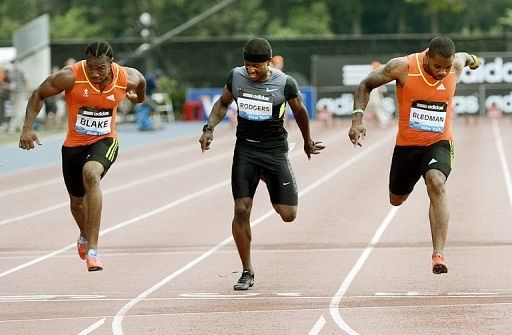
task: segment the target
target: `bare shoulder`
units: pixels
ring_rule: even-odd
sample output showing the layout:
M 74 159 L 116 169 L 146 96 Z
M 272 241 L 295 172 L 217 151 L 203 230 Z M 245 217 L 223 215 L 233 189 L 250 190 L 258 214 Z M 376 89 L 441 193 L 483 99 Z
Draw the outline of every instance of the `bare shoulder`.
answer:
M 54 87 L 63 91 L 72 89 L 74 85 L 75 80 L 75 76 L 70 66 L 67 66 L 62 69 L 52 74 L 48 77 L 48 80 Z
M 401 57 L 397 57 L 390 60 L 385 64 L 384 71 L 389 74 L 394 76 L 397 78 L 402 75 L 407 74 L 409 69 L 409 59 L 405 56 Z
M 460 63 L 461 64 L 465 64 L 466 61 L 468 57 L 468 54 L 465 52 L 456 52 L 454 55 L 454 62 Z
M 234 97 L 231 91 L 230 92 L 226 86 L 225 86 L 221 95 L 219 99 L 224 106 L 228 106 L 234 99 Z
M 125 67 L 127 75 L 128 85 L 128 86 L 132 88 L 138 86 L 140 82 L 146 81 L 145 80 L 145 79 L 141 72 L 134 68 L 129 67 Z
M 396 80 L 397 84 L 400 86 L 406 82 L 409 70 L 409 59 L 405 55 L 401 57 L 397 57 L 390 60 L 385 64 L 383 71 L 385 73 L 386 77 L 392 80 Z
M 453 62 L 454 68 L 457 74 L 460 74 L 463 70 L 464 66 L 465 67 L 468 60 L 469 55 L 467 53 L 463 52 L 456 52 L 454 56 L 454 60 Z
M 401 83 L 405 81 L 408 73 L 408 61 L 406 57 L 398 57 L 390 60 L 385 64 L 377 68 L 373 71 L 363 80 L 362 84 L 368 88 L 368 89 L 372 89 L 383 85 L 387 83 L 395 80 Z
M 134 68 L 130 67 L 125 67 L 125 68 L 127 72 L 128 78 L 140 78 L 140 77 L 144 78 L 141 72 L 138 70 Z

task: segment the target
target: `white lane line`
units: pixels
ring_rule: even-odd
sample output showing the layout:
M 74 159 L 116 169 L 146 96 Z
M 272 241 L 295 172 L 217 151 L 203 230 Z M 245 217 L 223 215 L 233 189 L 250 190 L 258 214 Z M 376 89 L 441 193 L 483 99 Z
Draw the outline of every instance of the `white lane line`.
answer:
M 148 298 L 144 299 L 145 302 L 152 301 L 200 301 L 198 300 L 207 301 L 236 300 L 260 300 L 268 302 L 272 300 L 277 301 L 301 300 L 306 301 L 313 300 L 317 301 L 330 300 L 332 297 L 321 296 L 317 297 L 309 296 L 296 297 L 268 296 L 244 296 L 222 297 L 221 296 L 215 297 L 180 297 L 158 298 Z M 12 306 L 15 304 L 36 303 L 43 303 L 46 305 L 49 303 L 57 303 L 74 301 L 78 301 L 78 299 L 33 299 L 15 300 L 11 299 L 7 300 L 0 299 L 0 302 Z M 132 300 L 132 298 L 88 298 L 86 299 L 79 299 L 80 301 L 97 302 L 103 303 L 106 302 L 128 302 Z
M 326 322 L 326 321 L 323 315 L 322 315 L 309 332 L 308 335 L 318 335 L 323 327 L 325 326 Z
M 112 328 L 114 335 L 120 335 L 124 334 L 122 327 L 122 321 L 127 312 L 134 306 L 148 296 L 170 282 L 175 278 L 187 271 L 202 261 L 210 256 L 218 250 L 232 241 L 234 237 L 230 236 L 225 239 L 221 242 L 193 260 L 178 270 L 174 272 L 140 294 L 135 298 L 120 309 L 114 318 L 112 324 Z M 299 198 L 306 194 L 334 176 L 363 158 L 364 157 L 375 150 L 393 136 L 387 136 L 375 143 L 369 146 L 364 150 L 342 164 L 309 186 L 299 193 Z M 255 226 L 275 213 L 273 209 L 251 222 L 251 227 Z
M 507 189 L 507 194 L 508 192 L 510 206 L 512 207 L 512 179 L 510 174 L 510 170 L 508 166 L 505 151 L 502 143 L 502 139 L 497 119 L 492 119 L 492 125 L 496 146 L 499 156 L 500 161 L 504 176 L 505 181 L 505 185 Z
M 0 302 L 17 302 L 36 301 L 40 302 L 57 301 L 63 301 L 78 300 L 82 301 L 87 300 L 100 300 L 107 299 L 105 295 L 93 294 L 88 294 L 84 295 L 80 294 L 56 295 L 52 294 L 27 294 L 21 295 L 4 295 L 0 296 Z
M 0 278 L 4 277 L 10 274 L 18 271 L 38 263 L 43 261 L 54 256 L 62 253 L 67 251 L 74 247 L 75 249 L 76 247 L 76 243 L 67 246 L 60 249 L 54 251 L 45 255 L 32 260 L 0 273 Z
M 201 252 L 200 248 L 196 247 L 193 249 L 187 247 L 183 250 L 167 250 L 160 248 L 156 248 L 155 251 L 123 251 L 127 249 L 108 249 L 108 251 L 103 250 L 102 255 L 107 256 L 110 258 L 116 257 L 137 256 L 182 255 L 195 255 Z M 330 248 L 289 248 L 281 249 L 277 248 L 261 249 L 257 249 L 251 250 L 251 253 L 260 254 L 289 253 L 327 253 L 351 251 L 360 249 L 360 247 L 352 246 L 341 247 L 341 246 L 336 248 L 328 247 Z M 37 255 L 44 254 L 48 254 L 48 250 L 42 251 L 20 251 L 16 252 L 14 251 L 4 252 L 10 255 L 1 256 L 2 252 L 0 252 L 0 260 L 7 259 L 24 259 L 36 257 Z M 390 249 L 411 250 L 424 249 L 424 246 L 408 247 L 404 247 L 403 246 L 387 248 Z M 236 254 L 236 250 L 219 250 L 218 254 Z M 67 254 L 65 255 L 55 256 L 61 258 L 75 258 L 76 254 Z M 449 249 L 467 249 L 469 246 L 453 246 Z M 473 248 L 487 248 L 487 244 L 480 246 L 470 246 Z M 504 248 L 508 248 L 511 245 L 503 245 Z
M 203 260 L 209 257 L 219 249 L 232 241 L 234 237 L 230 236 L 223 241 L 207 251 L 184 266 L 163 279 L 145 291 L 140 294 L 122 307 L 116 314 L 112 323 L 112 329 L 114 334 L 124 334 L 122 327 L 122 322 L 125 315 L 131 308 L 151 294 L 183 273 L 187 271 Z M 251 223 L 252 227 L 274 214 L 274 210 L 271 210 Z
M 62 177 L 58 178 L 55 178 L 44 181 L 23 186 L 3 191 L 0 192 L 0 197 L 6 196 L 10 195 L 27 191 L 31 191 L 36 189 L 39 188 L 56 184 L 60 182 L 64 182 Z
M 157 180 L 176 174 L 190 171 L 190 169 L 202 166 L 225 158 L 232 155 L 232 153 L 225 153 L 193 162 L 174 169 L 169 170 L 156 174 L 114 187 L 109 188 L 103 191 L 103 195 L 106 195 L 123 190 L 136 186 Z M 5 219 L 0 221 L 0 226 L 30 218 L 62 208 L 69 206 L 69 201 L 66 201 L 35 211 L 22 215 Z
M 105 195 L 122 190 L 148 182 L 172 175 L 181 172 L 188 172 L 189 169 L 211 163 L 211 162 L 222 159 L 228 156 L 232 156 L 232 152 L 229 152 L 193 162 L 178 168 L 166 171 L 159 174 L 139 179 L 130 183 L 126 183 L 122 185 L 104 190 L 102 195 Z M 35 211 L 22 215 L 5 219 L 0 221 L 0 226 L 14 222 L 23 220 L 69 206 L 69 201 L 66 201 Z M 14 189 L 8 190 L 0 193 L 1 196 L 4 192 L 7 195 L 24 191 L 30 191 L 34 189 L 29 185 Z M 120 163 L 114 166 L 126 166 L 141 162 L 147 162 L 147 157 L 132 160 L 128 162 Z M 39 183 L 34 185 L 38 187 L 46 186 L 54 183 L 63 182 L 62 178 L 56 178 L 48 181 Z M 189 146 L 181 149 L 176 149 L 178 154 L 179 153 L 186 151 L 193 146 Z M 217 144 L 229 141 L 224 138 L 215 143 Z M 160 154 L 154 154 L 155 159 L 163 156 Z
M 452 298 L 450 297 L 458 298 L 462 298 L 487 297 L 491 298 L 502 297 L 512 297 L 512 295 L 508 294 L 504 294 L 499 292 L 448 292 L 444 293 L 439 291 L 427 291 L 423 292 L 411 291 L 406 292 L 375 292 L 373 296 L 358 296 L 361 298 L 370 298 L 374 297 L 379 298 L 397 298 L 395 297 L 404 298 L 413 298 L 417 299 L 422 298 Z M 355 296 L 351 296 L 352 298 Z
M 158 152 L 158 153 L 135 158 L 124 161 L 120 161 L 113 165 L 112 169 L 114 170 L 142 163 L 147 163 L 150 161 L 167 158 L 175 155 L 192 151 L 200 152 L 198 145 L 194 144 L 168 150 Z M 27 191 L 32 191 L 36 189 L 64 182 L 62 176 L 44 181 L 6 190 L 0 192 L 0 197 L 6 196 Z M 233 139 L 229 137 L 224 137 L 216 141 L 217 144 L 233 141 Z M 176 143 L 170 142 L 168 144 L 172 145 Z M 128 152 L 135 150 L 134 148 Z
M 69 201 L 65 202 L 63 202 L 38 210 L 30 212 L 26 214 L 21 215 L 5 219 L 0 221 L 0 226 L 6 225 L 10 223 L 19 221 L 38 216 L 64 207 L 69 206 Z
M 230 180 L 228 179 L 212 185 L 206 188 L 183 197 L 168 204 L 133 218 L 101 231 L 99 236 L 102 236 L 116 230 L 147 218 L 172 208 L 183 203 L 225 186 L 229 184 Z M 4 277 L 8 275 L 38 263 L 76 247 L 76 242 L 40 257 L 0 273 L 0 278 Z
M 97 316 L 80 316 L 78 317 L 66 317 L 44 318 L 36 318 L 30 319 L 26 318 L 20 319 L 6 319 L 0 320 L 0 324 L 13 323 L 27 323 L 32 322 L 49 321 L 53 321 L 72 320 L 93 319 L 97 319 Z
M 194 144 L 159 152 L 155 154 L 152 154 L 141 157 L 134 158 L 129 160 L 117 162 L 112 168 L 114 170 L 121 168 L 128 167 L 136 164 L 145 163 L 155 160 L 167 158 L 176 155 L 192 151 L 199 151 L 198 145 Z M 36 189 L 60 183 L 63 183 L 63 178 L 59 177 L 36 183 L 6 190 L 0 192 L 0 197 L 6 196 L 27 191 L 32 191 Z M 222 138 L 216 141 L 221 143 L 228 142 L 229 138 Z
M 148 163 L 149 161 L 161 159 L 191 151 L 198 151 L 198 144 L 189 145 L 179 148 L 175 148 L 153 154 L 118 162 L 113 167 L 114 170 L 141 163 Z M 2 191 L 0 191 L 0 197 L 28 191 L 32 191 L 36 189 L 64 182 L 62 177 L 57 178 L 54 178 L 44 181 Z M 232 137 L 227 135 L 215 140 L 215 146 L 229 142 L 234 142 Z M 289 145 L 289 151 L 291 152 L 295 146 L 296 142 L 291 142 Z M 289 134 L 291 135 L 297 133 L 296 129 Z M 139 148 L 133 148 L 127 152 L 131 152 Z M 171 141 L 169 144 L 173 145 L 176 143 Z M 36 167 L 40 168 L 41 166 Z
M 231 300 L 259 300 L 268 301 L 275 300 L 279 301 L 300 300 L 313 300 L 317 301 L 327 300 L 331 301 L 333 297 L 325 296 L 306 295 L 301 293 L 279 293 L 269 292 L 238 294 L 224 294 L 223 292 L 201 293 L 181 293 L 174 297 L 145 297 L 144 302 L 155 301 L 196 301 L 201 300 L 208 301 Z M 397 295 L 383 293 L 382 295 L 366 295 L 350 296 L 351 301 L 364 301 L 368 304 L 374 303 L 378 305 L 372 307 L 382 307 L 379 301 L 388 300 L 396 301 L 389 307 L 398 306 L 409 306 L 397 304 L 397 300 L 401 302 L 407 300 L 422 301 L 427 301 L 431 305 L 445 305 L 437 303 L 438 300 L 444 301 L 448 299 L 452 301 L 457 299 L 459 305 L 465 305 L 472 304 L 463 301 L 484 300 L 493 300 L 489 302 L 482 302 L 479 304 L 491 305 L 495 304 L 497 299 L 511 299 L 512 295 L 495 293 L 496 294 L 439 294 L 429 295 L 420 293 L 417 295 Z M 80 301 L 111 302 L 129 302 L 133 298 L 110 298 L 104 295 L 95 297 L 93 295 L 89 296 L 46 296 L 41 295 L 23 296 L 6 296 L 0 297 L 0 303 L 12 305 L 15 304 L 24 304 L 28 302 L 53 303 Z M 352 306 L 351 308 L 357 308 L 370 307 L 372 306 Z
M 79 333 L 78 335 L 86 335 L 91 333 L 105 323 L 105 318 L 102 318 L 95 323 Z
M 325 311 L 324 307 L 320 308 L 281 309 L 255 309 L 247 310 L 225 311 L 213 311 L 213 310 L 198 312 L 187 312 L 161 313 L 130 314 L 127 318 L 152 318 L 157 317 L 180 316 L 200 315 L 205 316 L 219 315 L 234 314 L 238 315 L 241 313 L 255 314 L 268 313 L 296 313 L 297 311 L 310 312 L 320 312 Z M 419 305 L 415 304 L 409 305 L 377 306 L 357 306 L 351 307 L 352 309 L 369 310 L 385 309 L 389 310 L 398 309 L 434 309 L 438 310 L 440 307 L 453 308 L 457 308 L 494 307 L 492 306 L 505 307 L 512 306 L 512 302 L 503 302 L 499 303 L 482 303 L 460 304 L 447 304 L 425 305 Z M 96 319 L 98 316 L 82 316 L 80 317 L 65 317 L 47 318 L 25 319 L 12 319 L 0 320 L 0 324 L 15 323 L 24 323 L 46 321 L 71 320 Z M 108 315 L 109 318 L 114 316 Z
M 400 207 L 392 207 L 383 221 L 375 233 L 369 244 L 365 249 L 347 276 L 334 296 L 330 304 L 330 314 L 335 322 L 342 330 L 351 335 L 358 335 L 358 333 L 351 328 L 343 319 L 340 314 L 339 309 L 340 302 L 344 295 L 371 253 L 389 224 L 392 220 L 399 208 Z
M 213 310 L 202 312 L 186 312 L 164 313 L 154 313 L 132 314 L 128 317 L 135 318 L 147 318 L 175 316 L 179 316 L 202 315 L 206 316 L 219 315 L 232 314 L 247 313 L 251 314 L 270 313 L 287 313 L 301 311 L 321 311 L 326 309 L 324 308 L 303 308 L 299 309 L 255 309 L 247 310 L 225 311 L 213 311 Z M 0 324 L 5 323 L 22 323 L 46 321 L 73 320 L 92 319 L 98 318 L 94 316 L 83 316 L 81 317 L 69 317 L 47 318 L 25 319 L 18 319 L 0 320 Z M 112 317 L 110 314 L 105 317 Z
M 100 236 L 108 233 L 141 220 L 161 212 L 176 206 L 185 202 L 222 187 L 230 183 L 230 178 L 197 192 L 190 194 L 171 203 L 136 217 L 104 230 L 100 231 Z M 4 277 L 8 275 L 38 263 L 76 247 L 75 242 L 69 245 L 25 263 L 0 273 L 0 278 Z M 211 161 L 220 159 L 233 153 L 225 153 L 206 159 L 204 159 L 158 175 L 156 179 L 160 178 L 164 175 L 175 173 L 182 170 L 187 171 L 192 166 L 197 166 L 211 162 Z M 120 186 L 113 189 L 117 190 L 124 189 L 126 186 Z M 140 183 L 142 179 L 140 180 L 129 184 Z M 153 177 L 144 178 L 145 180 L 153 178 L 156 176 L 151 176 Z M 112 193 L 107 190 L 104 194 Z M 291 156 L 297 156 L 298 154 Z

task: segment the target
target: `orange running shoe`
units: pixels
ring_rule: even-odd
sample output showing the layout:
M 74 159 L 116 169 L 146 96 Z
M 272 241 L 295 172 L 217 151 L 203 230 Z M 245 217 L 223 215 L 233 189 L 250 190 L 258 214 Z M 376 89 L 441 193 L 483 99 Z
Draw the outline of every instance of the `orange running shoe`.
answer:
M 100 262 L 97 254 L 95 250 L 91 249 L 89 249 L 87 253 L 86 260 L 86 264 L 89 272 L 95 271 L 99 271 L 103 270 L 103 266 L 101 262 Z
M 79 257 L 83 260 L 85 260 L 87 253 L 87 242 L 88 242 L 85 238 L 80 235 L 78 240 L 77 241 L 77 250 Z
M 447 273 L 448 271 L 447 265 L 442 255 L 441 254 L 436 252 L 432 257 L 432 270 L 434 274 L 438 274 Z

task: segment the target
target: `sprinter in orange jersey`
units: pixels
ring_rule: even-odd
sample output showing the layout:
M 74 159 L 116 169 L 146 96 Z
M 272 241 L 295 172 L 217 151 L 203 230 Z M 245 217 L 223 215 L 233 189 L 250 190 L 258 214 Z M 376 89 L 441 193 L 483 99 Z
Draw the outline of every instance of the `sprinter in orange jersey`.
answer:
M 388 82 L 396 81 L 396 94 L 399 110 L 399 128 L 390 170 L 389 191 L 390 203 L 394 206 L 400 206 L 407 198 L 421 176 L 425 181 L 430 202 L 429 215 L 433 245 L 432 270 L 434 274 L 447 273 L 448 269 L 444 256 L 444 252 L 449 216 L 445 186 L 446 181 L 451 171 L 451 163 L 453 156 L 453 148 L 451 127 L 453 114 L 452 103 L 457 80 L 466 65 L 475 70 L 481 65 L 477 56 L 462 52 L 455 52 L 455 45 L 449 37 L 439 36 L 432 39 L 427 50 L 406 56 L 391 59 L 385 65 L 376 69 L 361 81 L 355 92 L 354 108 L 349 137 L 353 144 L 361 146 L 361 141 L 367 133 L 362 121 L 365 108 L 372 90 Z
M 88 271 L 98 271 L 103 269 L 97 251 L 102 205 L 102 193 L 100 187 L 100 181 L 117 158 L 118 144 L 116 129 L 116 108 L 125 97 L 133 103 L 144 102 L 146 82 L 142 74 L 136 69 L 120 66 L 113 62 L 113 51 L 108 42 L 98 41 L 89 44 L 85 52 L 85 59 L 65 67 L 49 76 L 32 94 L 27 104 L 25 122 L 20 136 L 19 147 L 27 150 L 34 149 L 35 143 L 40 144 L 39 140 L 32 127 L 45 98 L 56 95 L 64 91 L 68 114 L 68 129 L 66 138 L 62 148 L 62 166 L 64 179 L 70 199 L 71 212 L 80 230 L 77 247 L 80 258 L 86 260 Z

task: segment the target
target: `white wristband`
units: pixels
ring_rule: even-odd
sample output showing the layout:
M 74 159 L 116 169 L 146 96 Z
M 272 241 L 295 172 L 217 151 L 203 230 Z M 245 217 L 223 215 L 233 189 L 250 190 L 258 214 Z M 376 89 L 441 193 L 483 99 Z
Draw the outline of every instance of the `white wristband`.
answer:
M 360 109 L 357 109 L 353 111 L 353 114 L 359 113 L 364 114 L 364 110 Z

